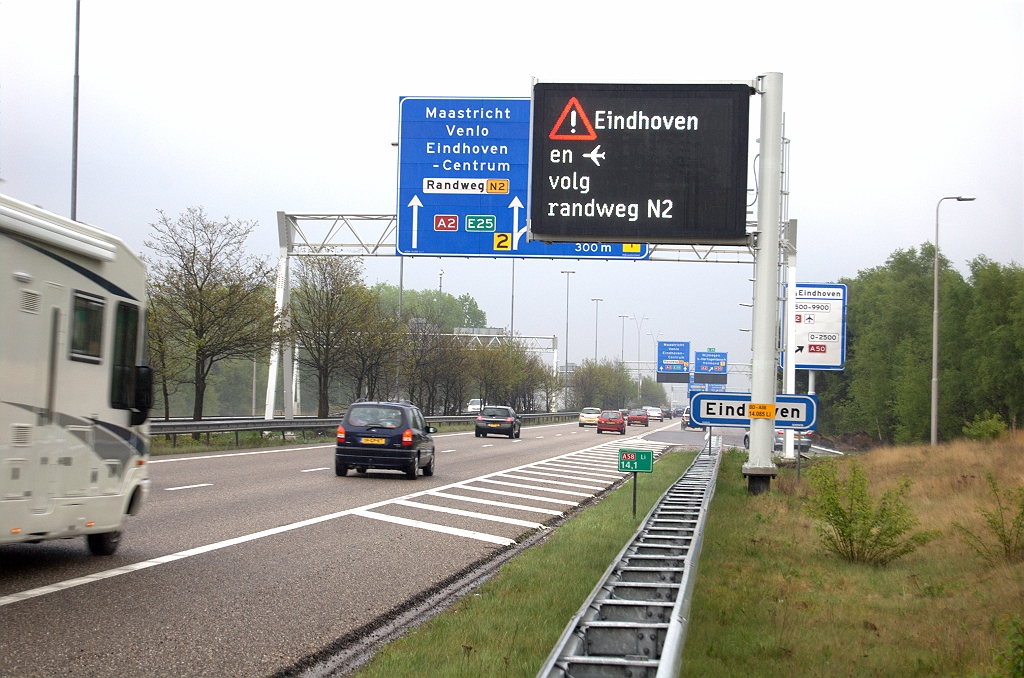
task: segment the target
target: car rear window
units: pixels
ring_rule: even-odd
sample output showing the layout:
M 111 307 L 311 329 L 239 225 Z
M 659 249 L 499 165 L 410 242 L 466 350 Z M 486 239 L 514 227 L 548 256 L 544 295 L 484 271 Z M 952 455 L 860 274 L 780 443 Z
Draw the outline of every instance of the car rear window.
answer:
M 629 414 L 635 416 L 646 416 L 647 412 L 643 410 L 633 410 L 629 412 Z
M 600 410 L 597 408 L 584 408 L 581 413 L 588 414 L 599 414 Z
M 482 416 L 499 417 L 505 417 L 510 416 L 508 411 L 506 408 L 494 407 L 485 407 L 482 412 Z
M 621 414 L 616 411 L 603 412 L 602 416 L 607 419 L 617 419 L 621 418 Z
M 372 427 L 393 429 L 403 425 L 403 414 L 400 408 L 384 406 L 368 405 L 351 406 L 346 413 L 345 424 L 356 427 Z

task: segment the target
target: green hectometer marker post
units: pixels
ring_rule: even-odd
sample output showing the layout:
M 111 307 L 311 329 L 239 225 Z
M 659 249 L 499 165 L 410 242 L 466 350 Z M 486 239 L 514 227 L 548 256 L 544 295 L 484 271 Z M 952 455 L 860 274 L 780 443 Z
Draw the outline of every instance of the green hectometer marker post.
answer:
M 634 520 L 636 516 L 637 478 L 637 472 L 651 473 L 653 470 L 653 452 L 649 450 L 645 450 L 625 448 L 619 448 L 618 469 L 621 472 L 633 472 L 633 497 L 632 508 Z

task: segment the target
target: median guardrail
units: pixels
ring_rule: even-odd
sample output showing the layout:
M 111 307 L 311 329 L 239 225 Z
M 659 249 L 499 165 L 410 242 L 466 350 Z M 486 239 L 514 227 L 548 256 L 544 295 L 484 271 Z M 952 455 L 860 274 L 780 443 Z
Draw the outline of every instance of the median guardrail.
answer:
M 176 436 L 188 434 L 206 434 L 209 442 L 209 434 L 234 432 L 238 444 L 238 433 L 247 431 L 280 432 L 283 440 L 288 432 L 304 434 L 309 431 L 329 431 L 333 433 L 342 422 L 342 417 L 327 418 L 297 417 L 292 419 L 277 418 L 270 420 L 259 418 L 219 418 L 199 421 L 191 420 L 150 420 L 150 435 L 172 435 L 172 447 L 176 447 Z M 539 424 L 572 421 L 578 418 L 578 412 L 524 414 L 520 415 L 524 423 Z M 476 415 L 461 415 L 457 416 L 429 416 L 425 418 L 428 423 L 436 425 L 470 424 L 476 419 Z

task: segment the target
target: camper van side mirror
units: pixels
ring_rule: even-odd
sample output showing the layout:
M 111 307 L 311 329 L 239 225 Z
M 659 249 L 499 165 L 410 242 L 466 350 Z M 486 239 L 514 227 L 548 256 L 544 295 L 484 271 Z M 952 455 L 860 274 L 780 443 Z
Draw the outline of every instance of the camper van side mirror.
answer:
M 152 372 L 151 368 L 147 366 L 137 366 L 135 369 L 135 399 L 134 408 L 135 412 L 132 413 L 132 425 L 138 425 L 144 422 L 148 417 L 149 411 L 152 407 L 153 401 L 153 394 L 152 389 L 153 385 Z

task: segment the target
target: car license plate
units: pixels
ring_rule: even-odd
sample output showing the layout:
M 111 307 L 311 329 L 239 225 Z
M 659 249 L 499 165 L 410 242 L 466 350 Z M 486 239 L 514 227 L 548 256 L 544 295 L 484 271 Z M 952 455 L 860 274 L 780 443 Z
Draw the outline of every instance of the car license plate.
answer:
M 360 439 L 362 444 L 367 444 L 382 445 L 386 443 L 386 440 L 383 438 L 369 437 L 365 437 Z
M 491 427 L 498 427 L 501 425 L 497 423 L 489 423 L 488 426 Z

